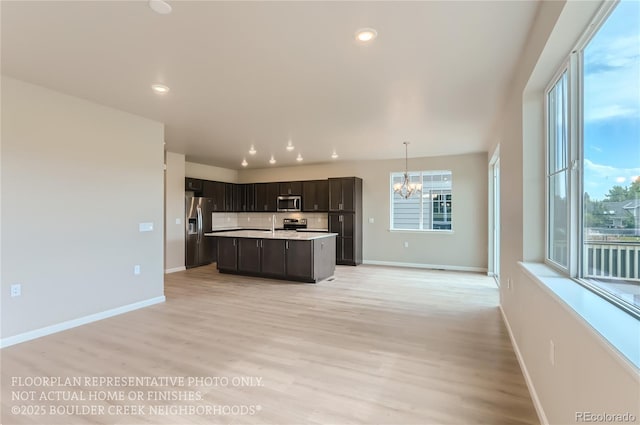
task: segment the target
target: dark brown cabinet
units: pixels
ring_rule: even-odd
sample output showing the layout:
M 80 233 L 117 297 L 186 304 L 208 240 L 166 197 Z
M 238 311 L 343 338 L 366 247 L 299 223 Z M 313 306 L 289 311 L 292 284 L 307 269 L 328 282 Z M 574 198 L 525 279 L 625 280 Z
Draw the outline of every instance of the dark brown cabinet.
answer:
M 234 190 L 236 185 L 232 183 L 224 183 L 224 210 L 228 212 L 234 212 Z
M 362 180 L 355 177 L 343 178 L 329 179 L 330 195 L 329 232 L 338 233 L 336 240 L 336 264 L 347 265 L 357 265 L 362 263 Z
M 254 239 L 238 238 L 237 242 L 238 248 L 238 270 L 244 272 L 253 273 L 257 273 L 261 271 L 261 253 L 262 249 L 261 247 L 262 239 Z
M 312 241 L 302 241 L 286 240 L 286 275 L 292 278 L 305 280 L 312 279 L 314 274 L 313 247 Z
M 361 253 L 361 243 L 358 242 L 358 238 L 360 237 L 356 223 L 356 213 L 329 213 L 329 232 L 339 234 L 336 238 L 336 264 L 347 265 L 354 265 L 361 264 L 362 260 Z
M 279 183 L 279 195 L 298 195 L 298 196 L 302 195 L 302 182 L 283 182 Z
M 185 191 L 190 191 L 194 192 L 194 196 L 199 197 L 197 196 L 202 196 L 203 188 L 203 180 L 199 179 L 191 178 L 187 177 L 186 179 L 185 177 Z
M 302 210 L 306 212 L 324 212 L 328 211 L 329 205 L 329 182 L 326 180 L 316 180 L 312 181 L 304 181 L 302 184 Z
M 285 251 L 286 241 L 279 239 L 263 239 L 262 244 L 261 259 L 262 273 L 272 276 L 284 276 L 286 273 L 286 264 Z
M 251 212 L 255 211 L 255 184 L 233 184 L 233 212 Z
M 260 212 L 275 212 L 277 209 L 277 198 L 279 195 L 279 183 L 256 183 L 255 186 L 256 202 L 256 206 L 255 211 Z
M 359 207 L 358 202 L 361 204 L 362 192 L 362 179 L 355 177 L 349 177 L 345 178 L 329 178 L 329 211 L 355 211 Z
M 225 203 L 226 199 L 225 189 L 226 183 L 213 181 L 209 181 L 205 180 L 203 183 L 203 192 L 202 196 L 212 199 L 212 210 L 215 212 L 222 212 L 226 211 Z
M 331 236 L 309 240 L 264 239 L 251 237 L 218 237 L 218 247 L 219 253 L 217 267 L 222 272 L 260 276 L 308 282 L 317 282 L 333 275 L 335 270 L 336 246 L 335 238 Z
M 218 237 L 217 240 L 217 267 L 219 270 L 236 271 L 238 270 L 238 249 L 237 251 L 238 238 Z

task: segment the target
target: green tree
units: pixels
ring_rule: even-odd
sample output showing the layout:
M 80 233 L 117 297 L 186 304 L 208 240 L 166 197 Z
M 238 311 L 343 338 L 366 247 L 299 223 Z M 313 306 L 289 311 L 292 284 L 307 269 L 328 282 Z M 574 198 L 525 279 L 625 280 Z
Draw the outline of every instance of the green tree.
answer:
M 599 227 L 607 227 L 607 218 L 606 211 L 604 206 L 603 201 L 591 200 L 587 192 L 584 196 L 584 222 L 586 227 L 596 228 Z
M 640 177 L 639 175 L 631 184 L 628 190 L 630 199 L 633 200 L 640 199 Z
M 630 200 L 629 195 L 629 190 L 627 187 L 623 187 L 619 185 L 616 185 L 609 189 L 609 193 L 605 195 L 606 201 L 611 202 Z

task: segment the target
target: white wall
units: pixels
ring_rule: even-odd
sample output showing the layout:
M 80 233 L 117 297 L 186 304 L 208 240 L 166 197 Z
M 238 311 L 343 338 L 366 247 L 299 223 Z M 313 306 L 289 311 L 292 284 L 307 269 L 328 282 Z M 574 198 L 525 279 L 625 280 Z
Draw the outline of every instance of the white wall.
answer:
M 190 162 L 185 162 L 185 173 L 186 177 L 225 182 L 234 183 L 238 182 L 238 171 L 230 169 L 218 167 L 202 164 Z
M 166 170 L 165 175 L 165 272 L 179 271 L 185 269 L 185 159 L 185 155 L 170 152 L 166 152 L 165 157 Z
M 2 76 L 2 164 L 2 217 L 1 332 L 3 340 L 67 321 L 145 301 L 162 300 L 163 291 L 163 124 Z M 10 284 L 22 284 L 22 296 L 8 297 Z M 141 221 L 154 223 L 154 231 L 140 233 L 137 226 Z M 136 264 L 141 265 L 141 274 L 135 277 L 133 272 Z
M 239 182 L 256 182 L 323 179 L 330 177 L 356 176 L 363 178 L 363 258 L 365 262 L 412 264 L 419 266 L 432 266 L 466 270 L 487 271 L 487 153 L 465 155 L 416 158 L 409 159 L 410 170 L 450 169 L 453 173 L 453 233 L 435 232 L 390 232 L 390 190 L 389 186 L 390 172 L 404 171 L 404 159 L 375 161 L 337 162 L 325 164 L 239 171 Z M 403 246 L 405 241 L 409 243 L 408 249 Z M 369 218 L 373 218 L 374 223 L 369 223 Z
M 576 423 L 576 412 L 611 413 L 632 412 L 639 418 L 640 384 L 637 371 L 621 358 L 609 344 L 556 296 L 522 271 L 518 264 L 521 260 L 540 261 L 544 258 L 544 158 L 543 89 L 586 27 L 600 2 L 568 1 L 542 2 L 517 69 L 495 138 L 500 144 L 501 166 L 501 306 L 526 370 L 541 417 L 552 424 Z M 555 343 L 556 363 L 552 366 L 549 358 L 550 340 Z

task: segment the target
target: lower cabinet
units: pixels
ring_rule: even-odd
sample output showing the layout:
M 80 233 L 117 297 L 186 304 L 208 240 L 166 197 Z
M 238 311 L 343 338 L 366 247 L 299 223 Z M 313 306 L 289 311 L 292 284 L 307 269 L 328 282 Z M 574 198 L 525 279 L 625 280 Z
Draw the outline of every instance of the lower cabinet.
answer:
M 336 246 L 336 264 L 347 265 L 357 265 L 362 263 L 362 252 L 361 225 L 356 218 L 355 213 L 329 213 L 329 232 L 337 233 Z
M 333 275 L 335 268 L 335 237 L 310 240 L 296 240 L 218 237 L 218 270 L 225 272 L 270 277 L 309 282 L 316 282 Z
M 261 252 L 262 250 L 260 245 L 262 241 L 261 239 L 248 239 L 240 238 L 237 243 L 238 247 L 238 270 L 240 271 L 257 273 L 261 271 Z
M 302 241 L 286 240 L 286 273 L 288 276 L 302 279 L 311 279 L 314 273 L 313 264 L 314 266 L 313 241 Z
M 221 270 L 235 271 L 238 270 L 238 254 L 237 250 L 238 238 L 229 238 L 221 237 L 217 239 L 218 252 L 217 261 L 217 268 Z
M 275 276 L 284 276 L 286 273 L 286 254 L 285 250 L 286 241 L 278 239 L 263 239 L 262 243 L 261 259 L 262 273 Z

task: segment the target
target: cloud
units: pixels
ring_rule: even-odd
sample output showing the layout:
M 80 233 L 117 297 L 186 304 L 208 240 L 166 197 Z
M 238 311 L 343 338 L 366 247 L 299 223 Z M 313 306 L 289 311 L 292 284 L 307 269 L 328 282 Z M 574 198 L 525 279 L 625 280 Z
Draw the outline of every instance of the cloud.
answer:
M 616 185 L 620 185 L 628 181 L 633 181 L 640 173 L 640 167 L 628 168 L 622 168 L 595 163 L 585 158 L 584 163 L 584 190 L 589 194 L 592 199 L 604 200 L 604 195 L 608 193 L 609 189 Z
M 638 98 L 640 91 L 640 44 L 638 38 L 638 25 L 632 21 L 623 22 L 628 16 L 618 15 L 615 20 L 610 19 L 584 50 L 584 120 L 589 122 L 619 118 L 640 118 L 640 102 Z M 614 13 L 625 14 L 621 4 Z

